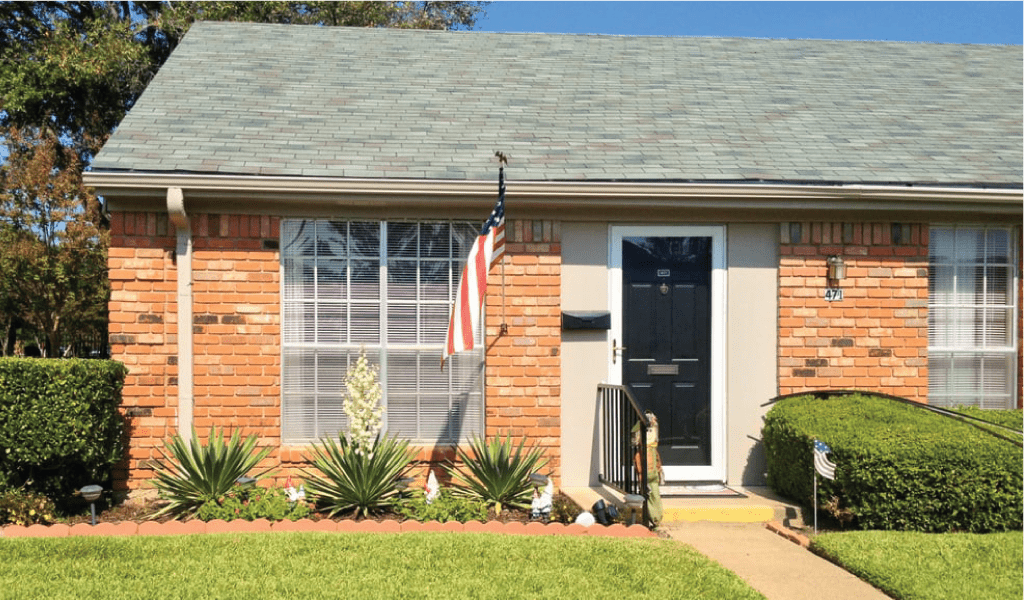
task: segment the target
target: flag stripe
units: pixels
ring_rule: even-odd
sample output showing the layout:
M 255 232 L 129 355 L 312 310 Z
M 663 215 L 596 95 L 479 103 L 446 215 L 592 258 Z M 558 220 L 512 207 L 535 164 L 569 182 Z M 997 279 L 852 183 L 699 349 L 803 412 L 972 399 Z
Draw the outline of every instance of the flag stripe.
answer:
M 461 275 L 449 322 L 443 359 L 457 352 L 473 349 L 476 338 L 480 333 L 484 301 L 486 294 L 488 272 L 491 266 L 498 262 L 504 253 L 505 238 L 504 205 L 505 190 L 503 168 L 499 172 L 499 196 L 494 208 L 482 228 L 471 249 Z
M 814 440 L 814 444 L 813 461 L 816 472 L 827 479 L 831 480 L 835 480 L 835 463 L 828 460 L 827 455 L 832 450 L 825 444 L 818 440 Z

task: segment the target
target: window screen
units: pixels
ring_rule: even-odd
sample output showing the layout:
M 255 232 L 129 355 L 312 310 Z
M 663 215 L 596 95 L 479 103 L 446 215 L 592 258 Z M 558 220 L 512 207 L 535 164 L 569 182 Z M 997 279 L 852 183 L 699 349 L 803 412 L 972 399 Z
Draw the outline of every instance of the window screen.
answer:
M 1015 235 L 1011 228 L 949 226 L 930 229 L 929 308 L 929 404 L 941 406 L 974 406 L 984 408 L 1011 408 L 1016 406 L 1016 322 Z
M 347 426 L 342 406 L 345 374 L 364 348 L 370 361 L 379 366 L 385 406 L 385 429 L 415 442 L 454 443 L 483 432 L 483 343 L 478 343 L 474 351 L 456 354 L 441 370 L 441 358 L 451 302 L 454 298 L 462 266 L 476 235 L 473 225 L 457 223 L 351 222 L 316 220 L 287 220 L 282 223 L 282 434 L 284 443 L 304 443 L 335 435 Z

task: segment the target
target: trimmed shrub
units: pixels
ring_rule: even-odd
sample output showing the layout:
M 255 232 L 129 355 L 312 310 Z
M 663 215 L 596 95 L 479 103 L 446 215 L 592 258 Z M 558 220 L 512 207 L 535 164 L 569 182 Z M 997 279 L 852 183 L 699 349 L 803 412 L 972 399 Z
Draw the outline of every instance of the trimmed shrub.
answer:
M 1024 503 L 1021 447 L 963 422 L 891 400 L 865 395 L 855 395 L 825 399 L 803 396 L 781 400 L 766 414 L 763 436 L 767 458 L 769 486 L 779 494 L 810 507 L 812 503 L 813 439 L 818 439 L 831 446 L 833 462 L 837 464 L 835 481 L 819 478 L 818 505 L 838 519 L 863 529 L 913 530 L 931 532 L 983 532 L 1021 529 Z
M 990 410 L 973 407 L 960 407 L 952 410 L 956 412 L 975 418 L 1020 431 L 1024 428 L 1024 410 L 1020 409 L 1000 410 Z
M 0 480 L 6 479 L 10 486 L 24 486 L 54 499 L 60 505 L 69 504 L 74 491 L 85 485 L 99 483 L 109 490 L 112 467 L 122 459 L 124 451 L 124 420 L 118 410 L 127 369 L 121 363 L 107 360 L 57 360 L 2 358 L 0 362 L 0 449 Z

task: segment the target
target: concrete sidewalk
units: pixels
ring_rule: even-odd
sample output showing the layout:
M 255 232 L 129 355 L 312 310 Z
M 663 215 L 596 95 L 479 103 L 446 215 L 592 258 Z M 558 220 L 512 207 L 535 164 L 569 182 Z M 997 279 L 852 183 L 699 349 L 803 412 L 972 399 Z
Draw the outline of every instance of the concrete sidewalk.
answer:
M 839 567 L 766 528 L 763 523 L 678 522 L 666 524 L 662 527 L 673 539 L 689 545 L 733 572 L 770 600 L 888 600 L 888 596 Z

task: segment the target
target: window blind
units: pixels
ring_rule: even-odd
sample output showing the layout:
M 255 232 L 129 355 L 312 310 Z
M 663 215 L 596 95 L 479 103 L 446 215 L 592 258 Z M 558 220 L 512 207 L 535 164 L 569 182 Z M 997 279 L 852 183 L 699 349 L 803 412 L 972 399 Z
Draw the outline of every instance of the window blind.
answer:
M 464 223 L 358 222 L 315 220 L 284 220 L 281 228 L 282 298 L 282 435 L 284 443 L 304 443 L 339 434 L 347 425 L 342 406 L 345 374 L 364 348 L 370 361 L 380 368 L 386 429 L 415 442 L 455 443 L 483 430 L 483 344 L 450 360 L 442 372 L 440 364 L 451 302 L 455 295 L 462 265 L 475 236 L 474 227 Z
M 1016 406 L 1016 317 L 1018 313 L 1016 286 L 1014 230 L 1003 227 L 944 226 L 931 228 L 929 242 L 929 403 L 940 406 L 974 406 L 984 408 L 1011 408 Z

